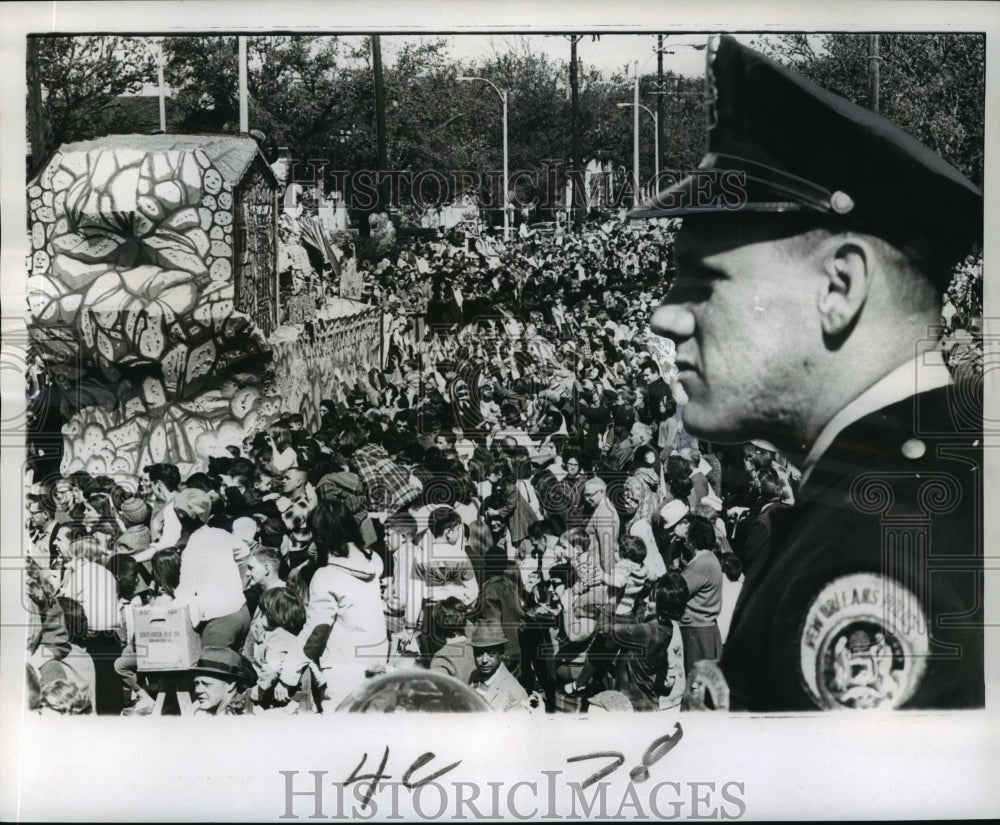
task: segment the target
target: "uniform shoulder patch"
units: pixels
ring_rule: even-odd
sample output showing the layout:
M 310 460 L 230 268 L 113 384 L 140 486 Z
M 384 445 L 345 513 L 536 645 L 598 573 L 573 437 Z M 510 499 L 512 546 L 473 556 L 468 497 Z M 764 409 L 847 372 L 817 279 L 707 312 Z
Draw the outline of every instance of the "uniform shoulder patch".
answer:
M 925 615 L 918 599 L 912 592 L 896 580 L 875 573 L 854 573 L 832 580 L 821 589 L 811 603 L 802 626 L 799 647 L 802 680 L 812 700 L 819 708 L 827 710 L 841 709 L 898 708 L 912 696 L 923 676 L 928 652 L 928 633 Z

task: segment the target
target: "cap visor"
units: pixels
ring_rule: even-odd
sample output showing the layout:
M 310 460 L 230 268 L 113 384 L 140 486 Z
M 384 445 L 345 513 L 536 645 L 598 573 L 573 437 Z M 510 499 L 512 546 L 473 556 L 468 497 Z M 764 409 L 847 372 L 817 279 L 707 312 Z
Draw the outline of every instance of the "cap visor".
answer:
M 801 211 L 806 210 L 825 213 L 829 212 L 828 202 L 802 187 L 760 178 L 738 169 L 709 169 L 696 170 L 672 185 L 662 190 L 650 200 L 629 212 L 628 218 L 646 218 L 679 217 L 694 214 L 748 211 L 767 212 Z

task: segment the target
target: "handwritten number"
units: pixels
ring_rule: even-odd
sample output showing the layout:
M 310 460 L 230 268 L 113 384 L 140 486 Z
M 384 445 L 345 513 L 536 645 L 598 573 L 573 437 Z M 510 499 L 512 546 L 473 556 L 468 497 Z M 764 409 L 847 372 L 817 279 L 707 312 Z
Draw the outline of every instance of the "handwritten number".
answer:
M 644 752 L 641 765 L 634 767 L 630 773 L 630 777 L 633 782 L 643 782 L 649 778 L 649 768 L 670 752 L 683 736 L 682 726 L 677 721 L 674 731 L 653 741 Z
M 570 763 L 601 758 L 608 758 L 613 760 L 612 763 L 599 770 L 586 779 L 581 785 L 581 790 L 587 788 L 612 773 L 624 764 L 625 758 L 623 754 L 619 752 L 606 751 L 572 757 L 566 760 Z
M 653 741 L 647 748 L 642 757 L 642 764 L 633 768 L 630 773 L 630 778 L 635 782 L 643 782 L 649 778 L 649 769 L 673 749 L 683 736 L 681 724 L 677 721 L 672 732 Z M 624 764 L 625 758 L 622 753 L 615 751 L 606 751 L 571 757 L 566 760 L 570 763 L 602 758 L 611 759 L 611 763 L 594 773 L 581 784 L 581 790 L 585 789 L 609 775 Z
M 461 764 L 461 759 L 422 779 L 411 783 L 411 775 L 436 757 L 433 752 L 426 752 L 416 759 L 410 767 L 404 774 L 402 780 L 402 784 L 408 789 L 412 790 L 437 779 L 449 772 Z
M 388 745 L 385 749 L 383 758 L 376 773 L 360 775 L 358 773 L 364 766 L 367 760 L 367 753 L 363 754 L 362 760 L 359 764 L 352 772 L 350 776 L 344 783 L 345 787 L 354 782 L 358 782 L 366 780 L 372 780 L 363 798 L 362 810 L 366 809 L 378 785 L 382 780 L 391 778 L 390 775 L 385 774 L 385 769 L 387 764 L 389 753 Z
M 656 740 L 648 747 L 642 758 L 642 762 L 645 767 L 650 767 L 658 761 L 670 751 L 679 742 L 683 735 L 681 724 L 678 721 L 675 725 L 675 731 Z
M 345 787 L 355 782 L 370 781 L 362 800 L 362 810 L 367 809 L 371 799 L 381 782 L 393 777 L 385 772 L 389 757 L 389 747 L 387 746 L 380 764 L 375 773 L 363 774 L 359 773 L 364 767 L 367 761 L 367 753 L 363 754 L 361 761 L 344 783 Z M 425 752 L 414 761 L 404 774 L 402 778 L 402 783 L 408 790 L 414 790 L 441 777 L 461 764 L 461 759 L 423 778 L 414 780 L 412 775 L 437 757 L 433 752 Z

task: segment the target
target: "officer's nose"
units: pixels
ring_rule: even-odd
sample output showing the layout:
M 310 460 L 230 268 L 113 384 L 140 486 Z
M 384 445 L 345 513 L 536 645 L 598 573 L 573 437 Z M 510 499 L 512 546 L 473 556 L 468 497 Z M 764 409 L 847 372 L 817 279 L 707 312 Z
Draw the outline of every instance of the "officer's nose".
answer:
M 654 312 L 649 325 L 655 334 L 672 339 L 675 343 L 693 336 L 695 329 L 695 321 L 693 313 L 684 304 L 672 304 L 668 303 L 658 307 Z

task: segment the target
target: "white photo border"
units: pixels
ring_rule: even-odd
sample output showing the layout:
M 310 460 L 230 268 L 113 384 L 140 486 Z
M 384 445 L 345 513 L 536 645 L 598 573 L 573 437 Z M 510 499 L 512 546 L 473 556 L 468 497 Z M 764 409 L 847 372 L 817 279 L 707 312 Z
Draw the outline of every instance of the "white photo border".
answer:
M 346 716 L 275 719 L 48 719 L 25 714 L 19 551 L 9 543 L 20 541 L 24 448 L 4 442 L 2 463 L 2 565 L 0 703 L 0 818 L 7 820 L 282 820 L 288 803 L 287 784 L 307 792 L 320 771 L 322 819 L 339 818 L 335 782 L 346 780 L 367 753 L 362 773 L 371 773 L 389 747 L 386 771 L 396 783 L 420 754 L 436 752 L 423 773 L 460 761 L 440 782 L 448 795 L 443 812 L 433 792 L 421 799 L 398 787 L 397 808 L 387 807 L 390 792 L 375 798 L 382 805 L 369 818 L 476 818 L 493 813 L 490 783 L 499 784 L 497 818 L 567 819 L 582 818 L 583 808 L 568 784 L 581 781 L 610 760 L 567 762 L 573 756 L 620 750 L 625 764 L 608 777 L 606 816 L 614 818 L 719 818 L 786 819 L 980 818 L 1000 813 L 1000 724 L 1000 563 L 986 563 L 986 711 L 969 712 L 775 716 L 684 714 L 682 741 L 651 770 L 649 782 L 629 786 L 629 774 L 651 741 L 671 731 L 652 715 L 608 716 L 603 718 L 479 716 Z M 819 5 L 790 2 L 602 3 L 474 2 L 236 2 L 153 0 L 146 2 L 2 2 L 0 114 L 0 214 L 3 220 L 0 259 L 4 340 L 16 335 L 24 301 L 25 34 L 32 33 L 151 33 L 289 31 L 304 33 L 459 34 L 582 31 L 631 33 L 741 31 L 981 31 L 986 33 L 986 216 L 1000 215 L 1000 5 L 962 2 L 844 2 Z M 1000 335 L 999 253 L 996 221 L 986 220 L 984 285 L 985 339 Z M 10 416 L 24 405 L 23 378 L 4 368 L 1 399 Z M 986 440 L 986 503 L 998 486 L 997 441 Z M 996 419 L 1000 392 L 986 352 L 987 420 Z M 986 506 L 985 548 L 1000 548 L 1000 515 Z M 455 783 L 470 783 L 482 790 L 473 806 L 459 810 Z M 317 797 L 304 794 L 291 798 L 295 818 L 310 819 Z M 648 797 L 658 787 L 655 806 Z

